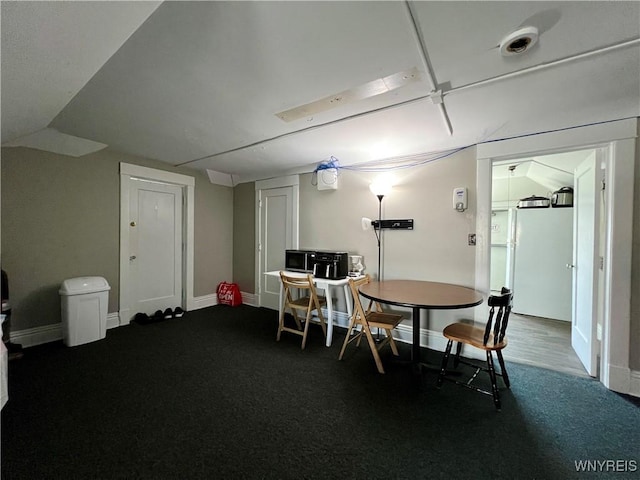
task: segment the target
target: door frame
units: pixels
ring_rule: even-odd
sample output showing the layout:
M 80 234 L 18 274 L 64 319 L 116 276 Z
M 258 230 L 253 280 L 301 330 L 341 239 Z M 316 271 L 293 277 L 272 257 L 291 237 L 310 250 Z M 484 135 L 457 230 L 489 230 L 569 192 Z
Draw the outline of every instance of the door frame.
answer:
M 606 206 L 604 213 L 606 220 L 604 243 L 604 285 L 602 311 L 602 337 L 600 357 L 600 382 L 610 389 L 623 393 L 630 393 L 632 379 L 629 364 L 630 342 L 631 274 L 633 215 L 633 191 L 636 138 L 638 134 L 638 120 L 633 118 L 481 144 L 477 148 L 477 201 L 476 232 L 477 238 L 475 287 L 482 291 L 489 292 L 490 266 L 490 240 L 492 165 L 494 161 L 504 160 L 593 148 L 605 148 L 605 168 L 607 183 L 605 192 Z
M 180 186 L 183 190 L 183 204 L 182 227 L 183 231 L 182 284 L 182 299 L 186 309 L 190 310 L 194 308 L 193 286 L 194 270 L 194 199 L 195 179 L 191 176 L 120 162 L 120 251 L 119 304 L 119 325 L 128 325 L 132 316 L 130 292 L 129 249 L 129 221 L 130 215 L 129 190 L 131 178 L 153 181 Z
M 263 191 L 277 188 L 292 187 L 293 194 L 292 205 L 292 218 L 290 219 L 292 223 L 293 241 L 292 249 L 299 248 L 299 175 L 288 175 L 288 176 L 258 181 L 255 184 L 256 199 L 255 208 L 255 270 L 257 274 L 255 278 L 254 287 L 258 297 L 258 305 L 262 307 L 261 277 L 266 273 L 261 270 L 262 266 L 262 254 L 260 242 L 261 242 L 263 225 L 261 219 L 261 214 Z

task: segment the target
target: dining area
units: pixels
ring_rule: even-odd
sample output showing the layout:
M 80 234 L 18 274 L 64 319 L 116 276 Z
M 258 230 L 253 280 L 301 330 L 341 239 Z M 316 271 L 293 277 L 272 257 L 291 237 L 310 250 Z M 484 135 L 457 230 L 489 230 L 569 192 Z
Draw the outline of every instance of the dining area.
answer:
M 506 331 L 512 299 L 511 293 L 492 292 L 476 267 L 486 239 L 474 232 L 476 224 L 473 187 L 450 187 L 471 184 L 473 179 L 459 174 L 461 165 L 474 158 L 461 153 L 448 160 L 448 164 L 436 163 L 409 176 L 386 172 L 366 176 L 359 172 L 340 171 L 340 187 L 330 192 L 316 191 L 300 183 L 299 238 L 283 250 L 265 253 L 259 258 L 272 266 L 261 271 L 260 299 L 267 291 L 277 298 L 278 328 L 274 335 L 278 341 L 296 342 L 294 335 L 299 334 L 299 345 L 303 351 L 308 348 L 310 331 L 320 331 L 328 349 L 339 339 L 337 356 L 347 369 L 353 355 L 366 355 L 371 358 L 373 371 L 383 376 L 389 365 L 402 366 L 412 378 L 446 387 L 448 381 L 464 385 L 468 383 L 461 371 L 469 360 L 480 364 L 481 372 L 473 365 L 470 375 L 473 384 L 482 375 L 489 381 L 481 390 L 492 398 L 496 409 L 500 408 L 499 390 L 508 388 L 509 379 L 501 352 L 508 342 Z M 304 277 L 306 287 L 298 294 L 291 277 Z M 428 171 L 442 180 L 437 185 L 425 176 Z M 314 255 L 324 260 L 315 266 Z M 360 268 L 351 268 L 356 257 Z
M 411 344 L 411 363 L 414 368 L 420 368 L 421 328 L 423 322 L 428 325 L 431 310 L 450 310 L 474 307 L 481 304 L 485 296 L 480 292 L 471 288 L 455 284 L 422 280 L 401 280 L 371 281 L 361 286 L 358 291 L 362 296 L 372 301 L 391 306 L 411 308 L 412 339 Z
M 276 340 L 280 341 L 283 333 L 300 335 L 302 339 L 301 348 L 305 349 L 310 324 L 316 323 L 322 330 L 327 347 L 331 347 L 336 313 L 331 306 L 334 293 L 331 288 L 338 288 L 347 309 L 348 323 L 338 360 L 343 360 L 350 344 L 370 350 L 378 374 L 385 374 L 384 363 L 405 364 L 414 379 L 421 379 L 428 371 L 437 376 L 436 385 L 440 388 L 445 380 L 491 396 L 496 409 L 501 410 L 499 388 L 510 387 L 510 382 L 501 350 L 507 345 L 506 332 L 513 296 L 509 289 L 503 288 L 500 293 L 487 296 L 473 288 L 451 283 L 411 279 L 372 280 L 371 275 L 360 272 L 351 272 L 343 278 L 330 279 L 314 277 L 313 272 L 290 271 L 282 270 L 267 273 L 281 278 L 281 298 L 278 315 L 278 328 Z M 432 312 L 443 311 L 461 311 L 467 314 L 444 328 L 441 334 L 446 343 L 440 364 L 429 363 L 422 354 L 424 348 L 429 347 L 428 339 L 423 341 L 424 331 L 432 333 L 429 329 Z M 489 307 L 488 321 L 476 322 L 471 309 L 482 306 L 486 299 Z M 481 388 L 471 384 L 481 370 L 488 373 L 491 388 Z M 475 368 L 468 381 L 460 381 L 460 363 Z M 400 358 L 397 341 L 410 344 L 410 358 Z M 474 348 L 485 352 L 486 364 L 479 364 L 477 355 L 466 358 Z M 456 349 L 453 355 L 453 369 L 449 368 L 449 358 L 455 343 Z M 408 338 L 397 334 L 399 328 L 410 331 Z M 388 346 L 392 356 L 381 353 Z M 498 386 L 497 377 L 502 377 L 502 386 Z

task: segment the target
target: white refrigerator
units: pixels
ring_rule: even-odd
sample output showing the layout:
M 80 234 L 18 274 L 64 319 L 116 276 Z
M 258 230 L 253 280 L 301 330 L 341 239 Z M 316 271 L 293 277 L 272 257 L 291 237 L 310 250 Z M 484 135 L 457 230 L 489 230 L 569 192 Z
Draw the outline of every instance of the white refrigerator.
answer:
M 573 208 L 532 208 L 517 210 L 514 233 L 513 310 L 516 313 L 567 321 L 571 321 L 572 313 L 572 290 L 573 274 L 571 265 L 573 261 Z

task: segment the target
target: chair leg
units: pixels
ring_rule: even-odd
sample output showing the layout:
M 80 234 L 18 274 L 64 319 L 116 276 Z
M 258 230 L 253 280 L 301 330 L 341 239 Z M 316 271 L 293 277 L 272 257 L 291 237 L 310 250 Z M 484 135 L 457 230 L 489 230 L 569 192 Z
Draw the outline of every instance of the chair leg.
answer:
M 278 327 L 277 336 L 276 341 L 279 341 L 284 327 L 284 322 L 285 312 L 284 307 L 281 313 L 280 312 Z
M 312 311 L 310 307 L 307 312 L 306 320 L 305 321 L 305 325 L 304 329 L 302 342 L 301 349 L 304 349 L 306 345 L 307 336 L 310 323 L 311 315 Z
M 354 323 L 353 319 L 352 319 L 349 324 L 345 339 L 342 346 L 339 356 L 338 360 L 342 360 L 344 354 L 346 350 L 346 348 L 348 344 L 351 339 L 350 336 L 352 331 L 353 331 L 355 321 Z
M 443 384 L 443 379 L 446 373 L 446 369 L 453 342 L 452 340 L 449 340 L 443 356 L 440 373 L 439 373 L 436 386 L 439 388 Z
M 385 329 L 386 334 L 389 339 L 389 341 L 390 347 L 394 356 L 399 356 L 399 352 L 397 348 L 397 346 L 394 339 L 392 335 L 392 330 L 390 329 Z
M 291 312 L 297 326 L 298 330 L 302 331 L 302 328 L 301 323 L 298 316 L 297 311 L 295 308 L 291 308 Z
M 459 366 L 460 361 L 460 357 L 462 346 L 462 342 L 457 342 L 456 351 L 456 353 L 454 357 L 454 361 L 453 365 L 455 369 L 456 368 Z
M 487 350 L 486 352 L 488 368 L 490 378 L 492 387 L 493 398 L 494 404 L 497 410 L 501 410 L 501 401 L 500 401 L 496 378 L 496 374 L 494 366 L 493 358 L 491 350 Z
M 383 374 L 385 373 L 377 347 L 370 330 L 368 326 L 363 325 L 363 329 L 367 338 L 368 342 L 376 364 L 377 369 L 379 373 Z
M 508 389 L 509 387 L 510 389 L 510 380 L 507 372 L 502 354 L 500 350 L 497 350 L 496 352 L 501 369 L 501 373 L 503 378 L 503 380 Z
M 316 305 L 316 309 L 318 317 L 320 321 L 320 324 L 324 334 L 325 338 L 327 337 L 327 331 L 326 322 L 323 314 L 320 307 Z

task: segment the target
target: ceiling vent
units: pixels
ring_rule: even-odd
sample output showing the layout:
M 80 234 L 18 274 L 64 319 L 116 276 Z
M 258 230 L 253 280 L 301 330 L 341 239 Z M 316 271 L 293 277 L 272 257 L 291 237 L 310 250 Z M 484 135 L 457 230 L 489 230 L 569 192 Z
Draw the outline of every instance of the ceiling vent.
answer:
M 528 26 L 530 27 L 524 27 L 506 36 L 500 43 L 500 53 L 504 56 L 510 56 L 522 54 L 531 48 L 537 42 L 538 36 L 538 29 L 535 27 Z

